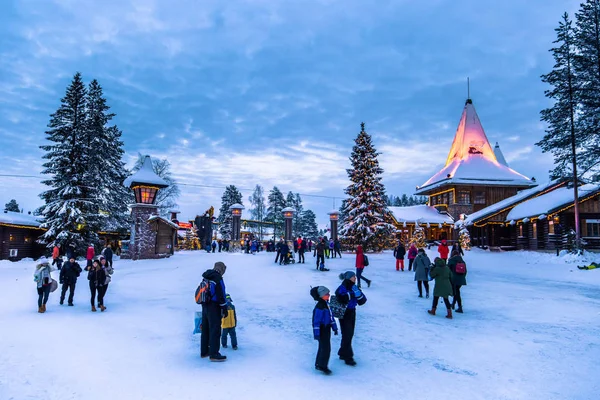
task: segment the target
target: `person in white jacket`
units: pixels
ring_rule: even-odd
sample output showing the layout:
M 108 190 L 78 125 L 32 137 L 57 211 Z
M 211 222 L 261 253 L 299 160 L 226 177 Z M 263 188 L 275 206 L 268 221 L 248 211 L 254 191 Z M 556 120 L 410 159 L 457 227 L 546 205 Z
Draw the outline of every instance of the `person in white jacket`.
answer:
M 50 264 L 46 258 L 41 258 L 38 262 L 34 275 L 34 280 L 37 284 L 38 300 L 38 313 L 44 313 L 46 310 L 46 305 L 48 300 L 52 285 L 53 281 L 51 274 L 51 268 Z

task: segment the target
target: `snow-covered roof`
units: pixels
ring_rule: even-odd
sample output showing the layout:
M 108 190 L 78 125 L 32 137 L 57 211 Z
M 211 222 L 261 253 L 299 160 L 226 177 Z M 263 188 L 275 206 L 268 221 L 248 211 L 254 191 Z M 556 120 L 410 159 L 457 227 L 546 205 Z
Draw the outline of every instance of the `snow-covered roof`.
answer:
M 543 214 L 548 214 L 574 202 L 574 191 L 572 187 L 563 187 L 521 203 L 512 209 L 507 216 L 506 221 L 519 220 L 526 218 L 537 217 Z M 594 194 L 600 192 L 600 186 L 591 184 L 586 184 L 578 188 L 578 198 L 582 199 Z
M 451 224 L 455 221 L 447 214 L 438 212 L 437 208 L 425 205 L 415 205 L 417 206 L 397 207 L 388 207 L 395 220 L 399 223 L 407 222 L 408 223 L 420 223 L 418 224 L 429 223 L 433 224 L 446 223 Z
M 148 217 L 148 222 L 150 222 L 158 220 L 168 225 L 177 230 L 181 229 L 180 228 L 179 225 L 178 225 L 167 219 L 156 215 L 155 215 Z
M 416 194 L 422 194 L 427 191 L 446 184 L 477 184 L 511 186 L 532 186 L 533 184 L 530 179 L 508 167 L 503 155 L 501 160 L 498 159 L 487 138 L 470 98 L 466 103 L 449 153 L 444 167 L 417 189 Z
M 9 211 L 5 211 L 0 213 L 0 224 L 4 224 L 24 226 L 29 226 L 39 228 L 41 224 L 39 218 L 33 215 L 16 212 Z
M 561 183 L 561 180 L 552 180 L 529 189 L 521 190 L 515 195 L 468 215 L 465 221 L 467 225 L 471 225 L 504 209 L 519 203 L 525 200 L 549 189 Z
M 156 174 L 153 169 L 152 162 L 150 156 L 146 155 L 143 163 L 140 169 L 127 178 L 124 182 L 124 186 L 130 187 L 136 184 L 143 184 L 152 185 L 160 187 L 166 187 L 170 185 L 167 182 Z
M 496 142 L 494 149 L 494 153 L 498 162 L 503 165 L 507 167 L 509 167 L 509 166 L 503 154 L 502 150 L 501 150 L 498 142 Z

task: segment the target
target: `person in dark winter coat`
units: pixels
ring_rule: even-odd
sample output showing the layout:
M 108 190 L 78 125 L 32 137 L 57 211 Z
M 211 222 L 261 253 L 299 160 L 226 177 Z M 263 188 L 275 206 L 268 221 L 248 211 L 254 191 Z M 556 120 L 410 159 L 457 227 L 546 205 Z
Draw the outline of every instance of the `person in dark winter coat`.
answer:
M 339 275 L 342 282 L 335 292 L 338 302 L 347 305 L 343 318 L 339 318 L 342 339 L 338 355 L 348 365 L 355 366 L 354 353 L 352 347 L 352 340 L 355 332 L 356 312 L 357 305 L 364 305 L 368 299 L 356 285 L 356 274 L 351 271 L 347 271 Z
M 82 271 L 82 269 L 78 263 L 76 262 L 74 257 L 71 257 L 63 266 L 60 273 L 59 279 L 59 283 L 62 284 L 60 300 L 60 304 L 63 305 L 67 289 L 69 289 L 68 305 L 73 307 L 73 301 L 74 295 L 77 279 Z
M 363 276 L 363 272 L 365 267 L 364 258 L 364 254 L 362 245 L 358 245 L 356 249 L 356 261 L 355 261 L 357 280 L 358 288 L 361 288 L 361 279 L 367 282 L 367 286 L 370 287 L 372 281 Z
M 452 274 L 445 261 L 440 258 L 435 258 L 434 265 L 429 275 L 435 280 L 434 293 L 432 309 L 427 312 L 432 315 L 436 314 L 437 305 L 440 297 L 443 298 L 447 311 L 446 319 L 452 319 L 452 312 L 451 305 L 448 299 L 449 296 L 452 296 L 452 282 L 451 284 Z
M 398 245 L 394 250 L 394 256 L 396 259 L 396 271 L 400 270 L 404 271 L 404 258 L 406 254 L 406 250 L 402 242 L 400 241 Z
M 88 278 L 91 297 L 91 311 L 96 312 L 97 310 L 95 306 L 96 294 L 98 292 L 98 304 L 102 312 L 106 310 L 103 303 L 104 293 L 105 293 L 104 288 L 107 277 L 106 272 L 102 267 L 99 260 L 94 260 L 91 266 L 85 268 L 88 272 Z
M 231 343 L 233 350 L 238 350 L 238 345 L 236 332 L 237 320 L 237 316 L 235 308 L 230 295 L 226 294 L 227 309 L 228 311 L 227 316 L 223 317 L 221 326 L 222 328 L 221 343 L 223 348 L 227 348 L 227 336 L 229 335 L 231 338 Z
M 44 313 L 46 310 L 46 306 L 49 296 L 52 284 L 52 279 L 51 272 L 52 268 L 50 264 L 46 258 L 42 257 L 38 261 L 34 275 L 34 280 L 36 284 L 38 296 L 38 313 Z
M 329 269 L 325 268 L 325 256 L 326 246 L 327 246 L 324 239 L 321 239 L 315 247 L 314 254 L 312 255 L 317 257 L 316 266 L 317 270 L 324 271 L 329 271 Z
M 415 273 L 414 281 L 416 281 L 419 293 L 419 297 L 423 298 L 422 291 L 422 286 L 425 285 L 426 294 L 426 298 L 429 298 L 429 270 L 431 266 L 431 262 L 426 254 L 424 249 L 419 249 L 416 257 L 413 264 Z
M 278 243 L 275 246 L 276 256 L 275 263 L 279 262 L 281 264 L 282 253 L 281 249 L 283 244 L 283 240 L 281 238 Z
M 457 251 L 460 256 L 464 256 L 464 251 L 460 245 L 459 243 L 454 243 L 450 253 L 451 257 L 452 257 L 453 252 Z
M 227 318 L 228 314 L 226 295 L 226 289 L 223 277 L 226 270 L 226 265 L 222 262 L 216 262 L 214 268 L 203 273 L 202 277 L 209 282 L 211 296 L 209 303 L 202 303 L 202 322 L 201 345 L 201 358 L 210 357 L 210 361 L 217 362 L 226 361 L 226 356 L 219 354 L 221 333 L 222 319 Z
M 104 305 L 104 301 L 109 285 L 112 280 L 112 277 L 114 270 L 107 262 L 103 256 L 99 257 L 100 266 L 104 271 L 106 278 L 103 285 L 98 286 L 99 297 L 99 301 L 98 305 L 101 309 L 103 312 L 106 308 Z M 100 291 L 102 291 L 102 296 L 100 296 Z M 100 297 L 103 300 L 100 303 Z
M 283 241 L 280 248 L 281 255 L 280 256 L 280 265 L 285 265 L 289 263 L 290 255 L 289 256 L 290 250 L 290 248 L 286 241 Z
M 409 269 L 408 267 L 409 272 L 413 266 L 414 261 L 417 256 L 418 252 L 418 250 L 415 244 L 413 242 L 410 247 L 408 251 Z
M 453 251 L 453 253 L 451 253 L 451 257 L 448 262 L 448 267 L 452 273 L 453 299 L 451 307 L 454 310 L 457 303 L 458 303 L 458 309 L 456 309 L 456 313 L 463 313 L 462 303 L 462 299 L 460 291 L 461 287 L 467 285 L 466 278 L 467 271 L 466 264 L 463 259 L 457 251 Z M 465 265 L 465 274 L 456 274 L 456 266 L 461 263 Z
M 313 311 L 313 331 L 314 339 L 318 341 L 319 345 L 315 363 L 315 369 L 322 372 L 327 375 L 332 374 L 328 366 L 331 350 L 331 330 L 333 330 L 335 335 L 338 335 L 337 325 L 329 307 L 330 290 L 323 286 L 319 286 L 311 290 L 311 295 L 317 303 Z
M 107 264 L 111 267 L 113 266 L 113 252 L 110 243 L 107 243 L 105 247 L 102 251 L 101 253 L 102 255 L 106 260 Z
M 341 244 L 339 240 L 335 238 L 334 245 L 335 254 L 339 255 L 339 258 L 342 258 L 341 249 Z

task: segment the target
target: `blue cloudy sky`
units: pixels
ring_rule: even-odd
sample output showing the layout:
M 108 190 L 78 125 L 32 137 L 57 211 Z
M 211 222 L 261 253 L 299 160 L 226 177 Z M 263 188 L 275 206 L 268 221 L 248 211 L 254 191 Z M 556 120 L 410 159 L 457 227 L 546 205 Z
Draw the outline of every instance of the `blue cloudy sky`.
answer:
M 170 159 L 176 177 L 182 182 L 218 186 L 233 184 L 246 189 L 257 184 L 314 195 L 341 196 L 347 183 L 348 156 L 361 121 L 365 121 L 379 151 L 387 191 L 392 194 L 410 193 L 442 167 L 466 98 L 466 76 L 471 77 L 471 96 L 491 142 L 499 141 L 511 166 L 525 175 L 546 178 L 552 160 L 533 145 L 544 135 L 538 112 L 548 104 L 539 77 L 553 66 L 549 52 L 558 20 L 564 11 L 575 12 L 579 1 L 556 0 L 530 1 L 430 0 L 426 1 L 294 0 L 176 0 L 172 1 L 128 0 L 96 1 L 68 0 L 3 0 L 0 16 L 0 166 L 3 173 L 39 175 L 45 128 L 74 73 L 80 70 L 85 80 L 99 79 L 123 133 L 129 165 L 139 152 Z M 40 206 L 39 193 L 43 188 L 36 179 L 0 178 L 0 203 L 14 197 L 27 210 Z M 219 202 L 222 189 L 183 187 L 180 202 L 183 220 Z M 332 208 L 332 200 L 305 197 L 305 203 L 322 217 Z

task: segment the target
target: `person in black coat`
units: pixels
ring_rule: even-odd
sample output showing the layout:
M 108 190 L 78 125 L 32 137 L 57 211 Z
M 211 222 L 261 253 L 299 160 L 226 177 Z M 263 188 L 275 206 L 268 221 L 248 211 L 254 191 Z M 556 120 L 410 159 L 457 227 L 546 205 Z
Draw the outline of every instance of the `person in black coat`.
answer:
M 94 260 L 91 266 L 85 268 L 88 272 L 88 277 L 89 285 L 91 296 L 91 311 L 96 313 L 95 300 L 97 292 L 98 294 L 98 303 L 102 311 L 106 310 L 103 304 L 104 290 L 103 292 L 102 288 L 105 283 L 106 279 L 106 272 L 102 267 L 99 260 Z
M 396 271 L 400 270 L 404 271 L 404 258 L 406 254 L 406 250 L 402 242 L 400 241 L 398 245 L 394 250 L 394 255 L 396 259 Z
M 278 243 L 277 242 L 275 246 L 276 256 L 275 263 L 280 262 L 281 265 L 280 259 L 282 258 L 282 253 L 281 248 L 282 250 L 283 241 L 281 238 Z
M 280 265 L 283 264 L 287 264 L 289 261 L 289 257 L 290 249 L 287 243 L 288 242 L 283 241 L 280 247 Z
M 226 296 L 226 289 L 223 277 L 227 266 L 222 262 L 216 262 L 213 269 L 205 271 L 202 277 L 209 282 L 210 288 L 210 301 L 202 304 L 202 321 L 201 344 L 200 354 L 202 358 L 210 357 L 210 361 L 217 362 L 221 362 L 226 360 L 226 356 L 219 354 L 220 346 L 222 318 L 226 318 L 228 314 Z
M 113 252 L 110 243 L 107 243 L 105 247 L 102 251 L 101 253 L 104 257 L 106 260 L 107 264 L 111 267 L 113 266 Z
M 342 336 L 340 347 L 338 354 L 341 360 L 344 360 L 346 365 L 355 366 L 354 354 L 352 346 L 352 340 L 355 332 L 356 312 L 356 308 L 365 304 L 367 300 L 366 296 L 362 292 L 356 285 L 356 274 L 352 271 L 347 271 L 338 276 L 343 281 L 337 289 L 335 293 L 338 302 L 347 306 L 346 310 L 342 318 L 339 319 Z
M 73 307 L 73 301 L 76 283 L 77 279 L 82 271 L 82 269 L 75 259 L 72 255 L 68 262 L 64 264 L 61 270 L 59 278 L 59 283 L 62 284 L 60 302 L 61 305 L 63 305 L 67 289 L 69 289 L 68 305 Z
M 464 251 L 460 245 L 459 243 L 454 243 L 453 247 L 452 248 L 450 253 L 451 255 L 456 251 L 460 256 L 464 256 Z

